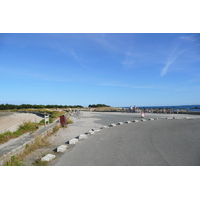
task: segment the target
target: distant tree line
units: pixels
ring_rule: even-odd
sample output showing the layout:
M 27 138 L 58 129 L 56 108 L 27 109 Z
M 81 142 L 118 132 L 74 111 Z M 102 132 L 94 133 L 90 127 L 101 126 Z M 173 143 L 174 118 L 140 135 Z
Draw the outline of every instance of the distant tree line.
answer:
M 93 108 L 104 107 L 110 107 L 110 106 L 103 104 L 92 104 L 87 107 Z
M 18 109 L 28 109 L 32 108 L 36 109 L 47 108 L 83 108 L 83 106 L 79 105 L 73 105 L 75 106 L 67 105 L 39 105 L 23 104 L 19 105 L 7 104 L 0 104 L 0 110 Z

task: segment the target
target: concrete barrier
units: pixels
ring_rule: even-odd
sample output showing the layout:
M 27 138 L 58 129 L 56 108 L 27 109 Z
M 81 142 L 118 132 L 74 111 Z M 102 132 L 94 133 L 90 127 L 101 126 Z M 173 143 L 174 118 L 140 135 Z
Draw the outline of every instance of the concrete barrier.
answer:
M 166 119 L 173 119 L 173 117 L 166 117 Z
M 87 135 L 86 134 L 82 134 L 78 136 L 79 139 L 83 139 L 87 137 Z
M 49 162 L 53 160 L 56 156 L 52 154 L 48 154 L 42 158 L 41 161 L 45 161 Z
M 65 145 L 62 145 L 57 148 L 57 152 L 64 152 L 67 148 L 69 146 Z
M 146 119 L 141 119 L 141 121 L 146 121 Z
M 152 121 L 155 119 L 151 118 L 148 120 Z
M 139 120 L 133 120 L 133 122 L 139 122 Z
M 116 124 L 112 123 L 114 124 L 110 124 L 109 126 L 112 127 L 116 126 Z
M 90 132 L 89 130 L 86 134 L 90 135 L 95 133 L 95 132 L 90 130 Z
M 97 128 L 92 128 L 94 129 L 90 129 L 95 132 L 99 132 L 101 130 Z
M 126 121 L 127 124 L 128 122 L 128 124 L 132 122 L 130 121 Z
M 108 126 L 105 126 L 101 127 L 101 129 L 106 129 L 110 127 Z
M 116 125 L 121 125 L 125 123 L 122 122 L 120 122 Z
M 78 139 L 74 138 L 70 140 L 69 139 L 69 144 L 74 144 L 78 143 Z

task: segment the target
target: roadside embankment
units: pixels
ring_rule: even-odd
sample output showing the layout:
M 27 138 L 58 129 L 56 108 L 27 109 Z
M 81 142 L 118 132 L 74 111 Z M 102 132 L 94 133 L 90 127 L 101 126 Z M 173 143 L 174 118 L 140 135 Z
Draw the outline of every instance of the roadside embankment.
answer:
M 24 151 L 25 148 L 29 145 L 35 142 L 35 140 L 37 137 L 38 136 L 44 137 L 48 134 L 52 133 L 53 132 L 55 127 L 59 125 L 59 119 L 56 119 L 54 122 L 49 125 L 48 126 L 39 128 L 38 130 L 32 133 L 28 133 L 24 134 L 17 138 L 12 139 L 5 143 L 1 145 L 0 146 L 0 165 L 2 165 L 12 157 L 12 156 L 17 155 Z

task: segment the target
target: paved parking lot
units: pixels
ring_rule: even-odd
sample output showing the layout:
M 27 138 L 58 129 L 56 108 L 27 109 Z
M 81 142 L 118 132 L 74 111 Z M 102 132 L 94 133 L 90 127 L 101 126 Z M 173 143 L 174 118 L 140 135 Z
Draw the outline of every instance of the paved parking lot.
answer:
M 136 122 L 129 124 L 118 125 L 112 128 L 103 130 L 81 141 L 70 150 L 66 152 L 60 157 L 54 161 L 51 165 L 62 166 L 72 165 L 79 166 L 126 166 L 124 165 L 133 166 L 166 166 L 170 165 L 175 166 L 187 166 L 200 165 L 200 121 L 197 119 L 198 115 L 166 114 L 147 114 L 146 119 L 153 118 L 159 118 L 158 120 L 142 122 L 139 114 L 123 113 L 90 113 L 83 115 L 82 121 L 87 118 L 91 120 L 94 118 L 95 126 L 100 127 L 103 125 L 108 125 L 112 123 L 124 122 L 130 120 L 139 119 L 140 122 L 136 123 Z M 185 119 L 186 116 L 192 119 Z M 175 118 L 183 118 L 181 119 L 172 119 Z

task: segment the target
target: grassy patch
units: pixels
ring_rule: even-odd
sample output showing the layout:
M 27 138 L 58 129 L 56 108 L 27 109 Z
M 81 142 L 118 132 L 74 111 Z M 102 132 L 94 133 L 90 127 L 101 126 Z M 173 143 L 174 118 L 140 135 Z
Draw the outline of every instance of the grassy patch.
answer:
M 58 131 L 60 127 L 60 125 L 58 125 L 54 127 L 53 130 L 52 134 Z
M 35 166 L 47 166 L 48 164 L 48 162 L 46 161 L 41 161 L 41 159 L 36 160 L 33 164 Z
M 36 136 L 35 138 L 35 142 L 30 144 L 27 144 L 25 150 L 21 153 L 16 156 L 12 156 L 5 164 L 7 166 L 18 166 L 22 165 L 22 162 L 26 156 L 37 149 L 45 147 L 50 145 L 51 144 L 47 141 L 47 137 Z
M 11 139 L 16 138 L 24 134 L 25 133 L 29 132 L 33 132 L 37 130 L 38 129 L 40 125 L 44 125 L 44 119 L 42 120 L 38 123 L 32 122 L 28 121 L 30 122 L 25 122 L 25 123 L 21 125 L 17 131 L 13 132 L 8 131 L 2 134 L 0 134 L 0 144 L 2 144 L 10 140 Z M 65 111 L 60 112 L 58 111 L 48 111 L 48 114 L 50 114 L 49 122 L 51 123 L 56 119 L 60 117 L 60 116 L 65 114 Z
M 63 111 L 59 112 L 60 111 L 52 111 L 50 117 L 50 119 L 54 120 L 65 114 L 67 112 Z
M 73 124 L 73 121 L 69 119 L 67 119 L 67 124 Z
M 12 156 L 8 162 L 7 160 L 6 166 L 21 166 L 21 162 L 18 158 L 18 156 Z
M 32 122 L 28 121 L 30 122 L 25 122 L 24 124 L 19 127 L 18 131 L 22 132 L 22 134 L 27 132 L 31 132 L 35 131 L 39 128 L 38 123 Z
M 49 137 L 53 134 L 59 130 L 60 126 L 61 125 L 58 125 L 54 127 L 52 132 L 48 134 L 46 135 L 48 136 L 42 137 L 41 135 L 37 135 L 35 138 L 35 139 L 34 143 L 28 144 L 26 144 L 24 151 L 16 156 L 12 156 L 9 161 L 8 161 L 4 164 L 7 166 L 18 166 L 22 165 L 22 161 L 24 160 L 27 155 L 31 153 L 37 149 L 46 147 L 50 145 L 50 143 L 48 141 L 48 137 Z M 38 166 L 46 166 L 47 164 L 47 162 L 44 162 L 40 160 L 37 160 L 37 161 L 33 163 L 33 165 Z
M 97 108 L 93 108 L 93 110 L 95 110 L 99 112 L 113 112 L 122 111 L 118 108 L 114 107 L 99 107 Z
M 37 123 L 33 122 L 25 122 L 24 124 L 20 125 L 19 129 L 17 131 L 13 132 L 8 131 L 2 134 L 0 134 L 0 144 L 2 144 L 10 140 L 11 139 L 19 137 L 19 136 L 24 134 L 24 133 L 36 131 L 39 127 Z

